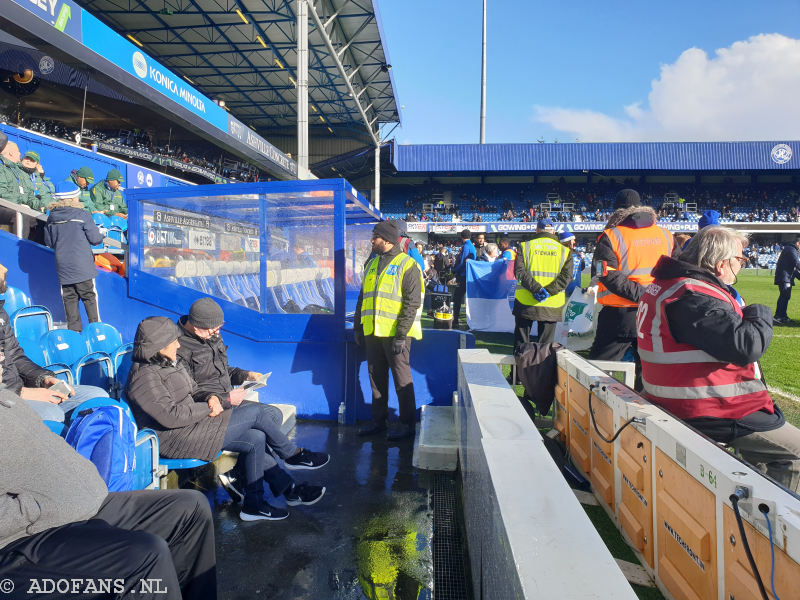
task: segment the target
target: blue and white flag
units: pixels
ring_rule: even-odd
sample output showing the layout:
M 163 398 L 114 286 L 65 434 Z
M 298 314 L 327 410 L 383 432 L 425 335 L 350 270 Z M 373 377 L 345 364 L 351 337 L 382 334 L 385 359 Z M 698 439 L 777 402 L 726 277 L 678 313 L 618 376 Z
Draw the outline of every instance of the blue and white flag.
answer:
M 514 318 L 511 311 L 516 284 L 513 272 L 514 262 L 505 260 L 498 260 L 494 262 L 489 262 L 470 260 L 466 266 L 467 285 L 466 294 L 466 312 L 468 325 L 471 330 L 497 332 L 514 332 Z

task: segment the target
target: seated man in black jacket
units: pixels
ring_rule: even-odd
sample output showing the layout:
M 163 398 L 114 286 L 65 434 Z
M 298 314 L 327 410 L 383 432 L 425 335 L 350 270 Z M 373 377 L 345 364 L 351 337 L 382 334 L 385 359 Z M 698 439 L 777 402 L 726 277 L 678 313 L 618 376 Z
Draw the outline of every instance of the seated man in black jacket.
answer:
M 178 340 L 181 345 L 176 354 L 198 386 L 193 398 L 199 402 L 207 402 L 209 397 L 217 396 L 223 409 L 239 406 L 245 400 L 246 390 L 233 387 L 239 386 L 246 381 L 253 381 L 261 377 L 261 373 L 228 366 L 226 345 L 219 334 L 225 318 L 221 307 L 209 296 L 193 302 L 189 314 L 180 318 L 178 322 L 181 335 Z M 330 455 L 299 448 L 281 432 L 282 414 L 279 409 L 270 405 L 253 402 L 265 416 L 260 420 L 267 429 L 265 433 L 267 444 L 278 457 L 282 458 L 286 469 L 291 470 L 319 469 L 330 461 Z M 242 500 L 241 487 L 229 475 L 223 474 L 219 478 L 234 500 Z

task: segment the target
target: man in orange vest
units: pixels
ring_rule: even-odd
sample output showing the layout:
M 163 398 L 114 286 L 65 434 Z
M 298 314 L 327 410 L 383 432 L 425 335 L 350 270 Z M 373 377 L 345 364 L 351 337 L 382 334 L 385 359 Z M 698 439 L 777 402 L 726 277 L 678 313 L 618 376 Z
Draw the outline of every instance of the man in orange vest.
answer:
M 779 408 L 773 403 L 763 380 L 758 360 L 768 348 L 772 335 L 772 316 L 770 307 L 756 304 L 741 307 L 731 287 L 745 262 L 742 250 L 748 238 L 737 231 L 711 225 L 701 230 L 676 259 L 663 255 L 653 270 L 654 280 L 641 298 L 637 316 L 638 350 L 641 358 L 643 390 L 646 397 L 716 441 L 729 444 L 741 452 L 743 458 L 795 493 L 800 482 L 800 430 L 787 423 Z
M 652 281 L 651 271 L 662 255 L 671 255 L 674 242 L 672 234 L 656 224 L 657 216 L 653 209 L 642 205 L 639 193 L 632 189 L 622 189 L 616 196 L 613 206 L 615 210 L 598 240 L 593 260 L 593 275 L 598 281 L 598 301 L 603 306 L 598 316 L 596 335 L 589 354 L 590 359 L 619 361 L 631 349 L 636 360 L 636 313 L 639 300 L 647 287 Z

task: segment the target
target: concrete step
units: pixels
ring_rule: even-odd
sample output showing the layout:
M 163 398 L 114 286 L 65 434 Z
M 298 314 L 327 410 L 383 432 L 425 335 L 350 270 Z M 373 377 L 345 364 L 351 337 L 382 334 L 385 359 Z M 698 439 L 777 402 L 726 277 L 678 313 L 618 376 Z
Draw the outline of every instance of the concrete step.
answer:
M 440 471 L 452 471 L 456 470 L 459 441 L 454 419 L 455 409 L 451 406 L 436 406 L 426 405 L 421 408 L 421 420 L 419 434 L 416 441 L 413 458 L 413 465 L 420 469 Z

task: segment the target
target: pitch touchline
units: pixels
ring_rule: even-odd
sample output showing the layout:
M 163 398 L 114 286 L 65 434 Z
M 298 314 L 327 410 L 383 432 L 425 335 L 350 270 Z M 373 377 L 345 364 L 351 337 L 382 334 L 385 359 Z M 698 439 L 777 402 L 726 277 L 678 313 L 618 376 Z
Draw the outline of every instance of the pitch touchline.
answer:
M 800 397 L 780 389 L 773 386 L 768 386 L 768 390 L 773 393 L 800 404 Z

